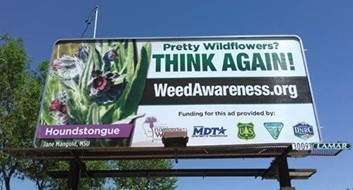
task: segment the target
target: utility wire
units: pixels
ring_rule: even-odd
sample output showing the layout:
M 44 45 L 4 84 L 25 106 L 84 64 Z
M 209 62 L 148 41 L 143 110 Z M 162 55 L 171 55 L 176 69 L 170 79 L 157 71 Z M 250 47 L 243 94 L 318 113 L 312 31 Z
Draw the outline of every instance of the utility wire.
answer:
M 81 36 L 82 39 L 87 30 L 89 26 L 95 18 L 95 12 L 96 8 L 95 8 L 91 10 L 86 20 L 85 19 L 86 26 Z

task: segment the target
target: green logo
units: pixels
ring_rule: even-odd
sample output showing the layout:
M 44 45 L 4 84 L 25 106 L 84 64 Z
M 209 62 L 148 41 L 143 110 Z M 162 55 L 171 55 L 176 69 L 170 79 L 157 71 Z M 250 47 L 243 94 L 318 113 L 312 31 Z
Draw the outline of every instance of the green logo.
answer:
M 238 135 L 237 133 L 238 138 L 247 140 L 252 139 L 256 138 L 255 137 L 254 124 L 252 123 L 239 123 L 237 124 L 238 130 Z
M 268 122 L 264 123 L 264 126 L 273 138 L 273 139 L 277 140 L 280 134 L 283 127 L 283 123 L 281 122 Z

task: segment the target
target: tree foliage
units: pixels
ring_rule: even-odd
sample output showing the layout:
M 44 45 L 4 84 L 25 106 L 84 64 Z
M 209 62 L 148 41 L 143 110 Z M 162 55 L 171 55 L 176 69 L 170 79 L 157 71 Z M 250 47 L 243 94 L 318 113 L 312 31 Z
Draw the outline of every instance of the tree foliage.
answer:
M 161 178 L 153 177 L 119 177 L 113 179 L 117 189 L 126 190 L 132 189 L 135 190 L 145 189 L 148 190 L 172 190 L 176 188 L 175 184 L 178 178 L 170 177 L 159 177 Z M 118 161 L 112 162 L 112 167 L 122 170 L 148 169 L 170 169 L 172 166 L 172 162 L 169 160 L 122 160 Z
M 0 82 L 0 120 L 1 142 L 3 147 L 27 147 L 31 146 L 35 129 L 35 125 L 37 117 L 39 97 L 40 91 L 39 78 L 34 75 L 28 70 L 29 59 L 21 38 L 12 38 L 9 34 L 0 35 L 0 72 L 2 76 Z M 5 184 L 5 188 L 9 190 L 11 177 L 16 176 L 22 178 L 23 176 L 19 171 L 26 165 L 25 161 L 16 159 L 2 152 L 0 154 L 0 162 L 1 176 Z

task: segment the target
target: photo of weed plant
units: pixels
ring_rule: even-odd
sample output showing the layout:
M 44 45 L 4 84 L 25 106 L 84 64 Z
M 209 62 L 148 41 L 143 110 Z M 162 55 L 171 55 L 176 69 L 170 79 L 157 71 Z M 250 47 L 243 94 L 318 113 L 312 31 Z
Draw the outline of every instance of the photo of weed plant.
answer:
M 136 113 L 140 101 L 142 97 L 147 76 L 148 66 L 150 60 L 151 46 L 149 42 L 144 43 L 138 51 L 135 40 L 119 40 L 71 41 L 60 41 L 55 45 L 46 85 L 43 97 L 39 125 L 89 125 L 112 124 L 123 124 L 132 123 L 135 118 L 139 117 Z M 128 146 L 129 139 L 85 139 L 90 141 L 90 146 Z M 49 139 L 41 141 L 52 142 L 56 141 L 67 142 L 73 141 L 73 139 Z

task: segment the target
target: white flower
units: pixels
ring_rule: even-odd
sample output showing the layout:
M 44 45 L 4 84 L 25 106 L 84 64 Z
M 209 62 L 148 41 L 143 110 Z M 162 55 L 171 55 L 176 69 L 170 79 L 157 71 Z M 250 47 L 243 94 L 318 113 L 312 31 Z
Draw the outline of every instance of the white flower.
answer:
M 62 57 L 54 60 L 52 65 L 55 70 L 57 70 L 58 75 L 62 78 L 65 79 L 74 79 L 79 78 L 83 70 L 84 64 L 81 59 L 76 58 L 78 57 L 73 57 L 65 55 Z

